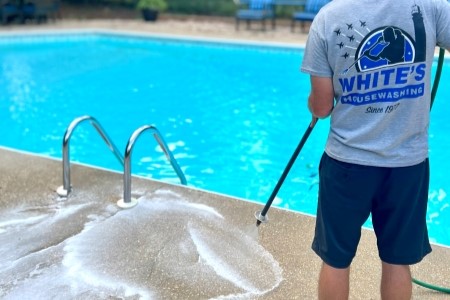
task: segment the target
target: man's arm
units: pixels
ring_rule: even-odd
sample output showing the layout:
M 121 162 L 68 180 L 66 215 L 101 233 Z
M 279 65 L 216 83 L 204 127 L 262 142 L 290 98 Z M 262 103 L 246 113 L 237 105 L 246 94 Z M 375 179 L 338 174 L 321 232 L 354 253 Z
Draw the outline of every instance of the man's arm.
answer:
M 328 77 L 311 76 L 311 92 L 308 99 L 308 107 L 313 116 L 319 118 L 325 118 L 329 116 L 333 108 L 334 104 L 334 92 L 332 78 Z

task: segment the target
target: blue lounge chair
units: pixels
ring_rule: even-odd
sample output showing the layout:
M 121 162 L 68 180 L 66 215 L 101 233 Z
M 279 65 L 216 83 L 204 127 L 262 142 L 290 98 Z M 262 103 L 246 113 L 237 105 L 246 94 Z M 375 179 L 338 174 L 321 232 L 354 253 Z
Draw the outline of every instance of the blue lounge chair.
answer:
M 321 8 L 329 2 L 332 0 L 306 0 L 305 6 L 304 7 L 304 11 L 300 11 L 294 12 L 292 16 L 291 27 L 291 31 L 294 32 L 296 22 L 300 22 L 301 24 L 302 31 L 305 31 L 305 22 L 312 22 L 314 18 Z
M 22 22 L 26 24 L 27 20 L 32 19 L 34 18 L 35 8 L 35 4 L 27 1 L 25 4 L 24 2 L 21 9 L 22 11 Z
M 0 5 L 1 5 L 0 10 L 1 17 L 2 21 L 2 24 L 6 24 L 15 19 L 21 17 L 20 2 L 16 0 L 1 0 Z
M 243 1 L 241 0 L 240 3 L 247 6 L 245 9 L 239 9 L 236 14 L 236 30 L 239 30 L 239 24 L 241 20 L 245 20 L 247 24 L 247 29 L 250 29 L 250 25 L 251 21 L 262 21 L 262 28 L 264 31 L 266 27 L 265 23 L 267 18 L 272 20 L 272 28 L 274 29 L 276 25 L 275 22 L 275 12 L 274 5 L 272 0 L 249 0 Z

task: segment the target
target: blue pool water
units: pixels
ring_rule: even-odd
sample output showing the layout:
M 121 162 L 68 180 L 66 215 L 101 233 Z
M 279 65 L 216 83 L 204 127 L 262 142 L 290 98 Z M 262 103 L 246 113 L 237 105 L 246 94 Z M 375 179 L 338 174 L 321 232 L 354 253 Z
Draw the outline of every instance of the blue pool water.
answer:
M 310 78 L 298 71 L 303 52 L 301 48 L 153 38 L 144 38 L 106 34 L 83 34 L 7 37 L 0 38 L 0 110 L 1 146 L 32 152 L 60 159 L 62 138 L 67 127 L 74 118 L 90 114 L 100 122 L 120 150 L 124 149 L 127 141 L 133 131 L 142 125 L 153 124 L 159 129 L 185 174 L 189 186 L 265 203 L 310 121 L 310 116 L 306 106 Z M 432 177 L 430 186 L 428 223 L 432 242 L 450 246 L 450 180 L 447 175 L 450 165 L 447 148 L 450 144 L 449 106 L 444 103 L 450 92 L 449 87 L 441 84 L 432 113 L 430 151 Z M 328 120 L 319 121 L 274 202 L 276 206 L 315 215 L 317 191 L 317 166 L 325 142 Z M 93 128 L 86 124 L 78 127 L 71 141 L 71 160 L 122 172 L 121 166 Z M 151 135 L 142 135 L 134 149 L 132 159 L 132 173 L 175 183 L 180 182 Z M 450 77 L 450 63 L 446 60 L 443 72 L 443 83 Z M 75 188 L 79 179 L 72 179 Z

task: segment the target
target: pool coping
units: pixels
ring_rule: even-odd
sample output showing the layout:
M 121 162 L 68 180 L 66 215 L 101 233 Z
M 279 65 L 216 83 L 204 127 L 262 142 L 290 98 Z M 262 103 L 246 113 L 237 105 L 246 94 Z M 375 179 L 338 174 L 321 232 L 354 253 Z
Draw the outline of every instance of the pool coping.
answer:
M 257 47 L 264 47 L 289 50 L 303 50 L 305 46 L 306 42 L 304 41 L 294 43 L 292 42 L 271 42 L 259 40 L 248 40 L 237 38 L 232 38 L 228 37 L 222 38 L 210 37 L 212 36 L 172 34 L 166 33 L 134 30 L 116 29 L 110 29 L 98 27 L 90 27 L 86 28 L 40 28 L 31 30 L 27 29 L 15 29 L 11 31 L 0 31 L 0 39 L 6 37 L 17 37 L 17 35 L 28 36 L 56 35 L 71 34 L 100 34 L 120 36 L 125 36 L 139 38 L 147 38 L 186 41 L 191 41 L 202 43 L 213 43 L 235 45 Z M 435 58 L 439 57 L 439 48 L 435 47 Z M 446 50 L 444 56 L 446 60 L 450 58 L 450 53 Z
M 245 39 L 218 38 L 196 35 L 186 35 L 162 33 L 156 33 L 140 31 L 126 30 L 118 30 L 99 28 L 93 28 L 73 29 L 67 28 L 69 29 L 43 29 L 30 31 L 28 30 L 17 30 L 9 32 L 0 32 L 0 38 L 24 36 L 34 36 L 53 35 L 55 36 L 67 34 L 100 34 L 116 36 L 122 36 L 139 38 L 163 39 L 207 43 L 212 43 L 236 45 L 260 47 L 267 47 L 287 49 L 304 49 L 304 43 L 299 43 L 295 44 L 291 43 L 244 40 Z

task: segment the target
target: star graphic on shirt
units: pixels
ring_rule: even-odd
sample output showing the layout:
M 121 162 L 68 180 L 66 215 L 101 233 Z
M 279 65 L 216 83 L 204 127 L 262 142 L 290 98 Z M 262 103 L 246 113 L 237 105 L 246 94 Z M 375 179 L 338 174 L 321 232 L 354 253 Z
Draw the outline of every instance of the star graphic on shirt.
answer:
M 344 47 L 344 43 L 342 42 L 339 43 L 335 45 L 338 45 L 340 49 Z
M 334 31 L 338 37 L 339 36 L 341 35 L 341 31 L 342 30 L 338 29 Z
M 348 30 L 352 30 L 353 28 L 353 24 L 347 24 L 346 22 L 346 24 L 348 28 Z
M 353 42 L 355 39 L 354 35 L 350 36 L 348 38 L 350 42 Z

